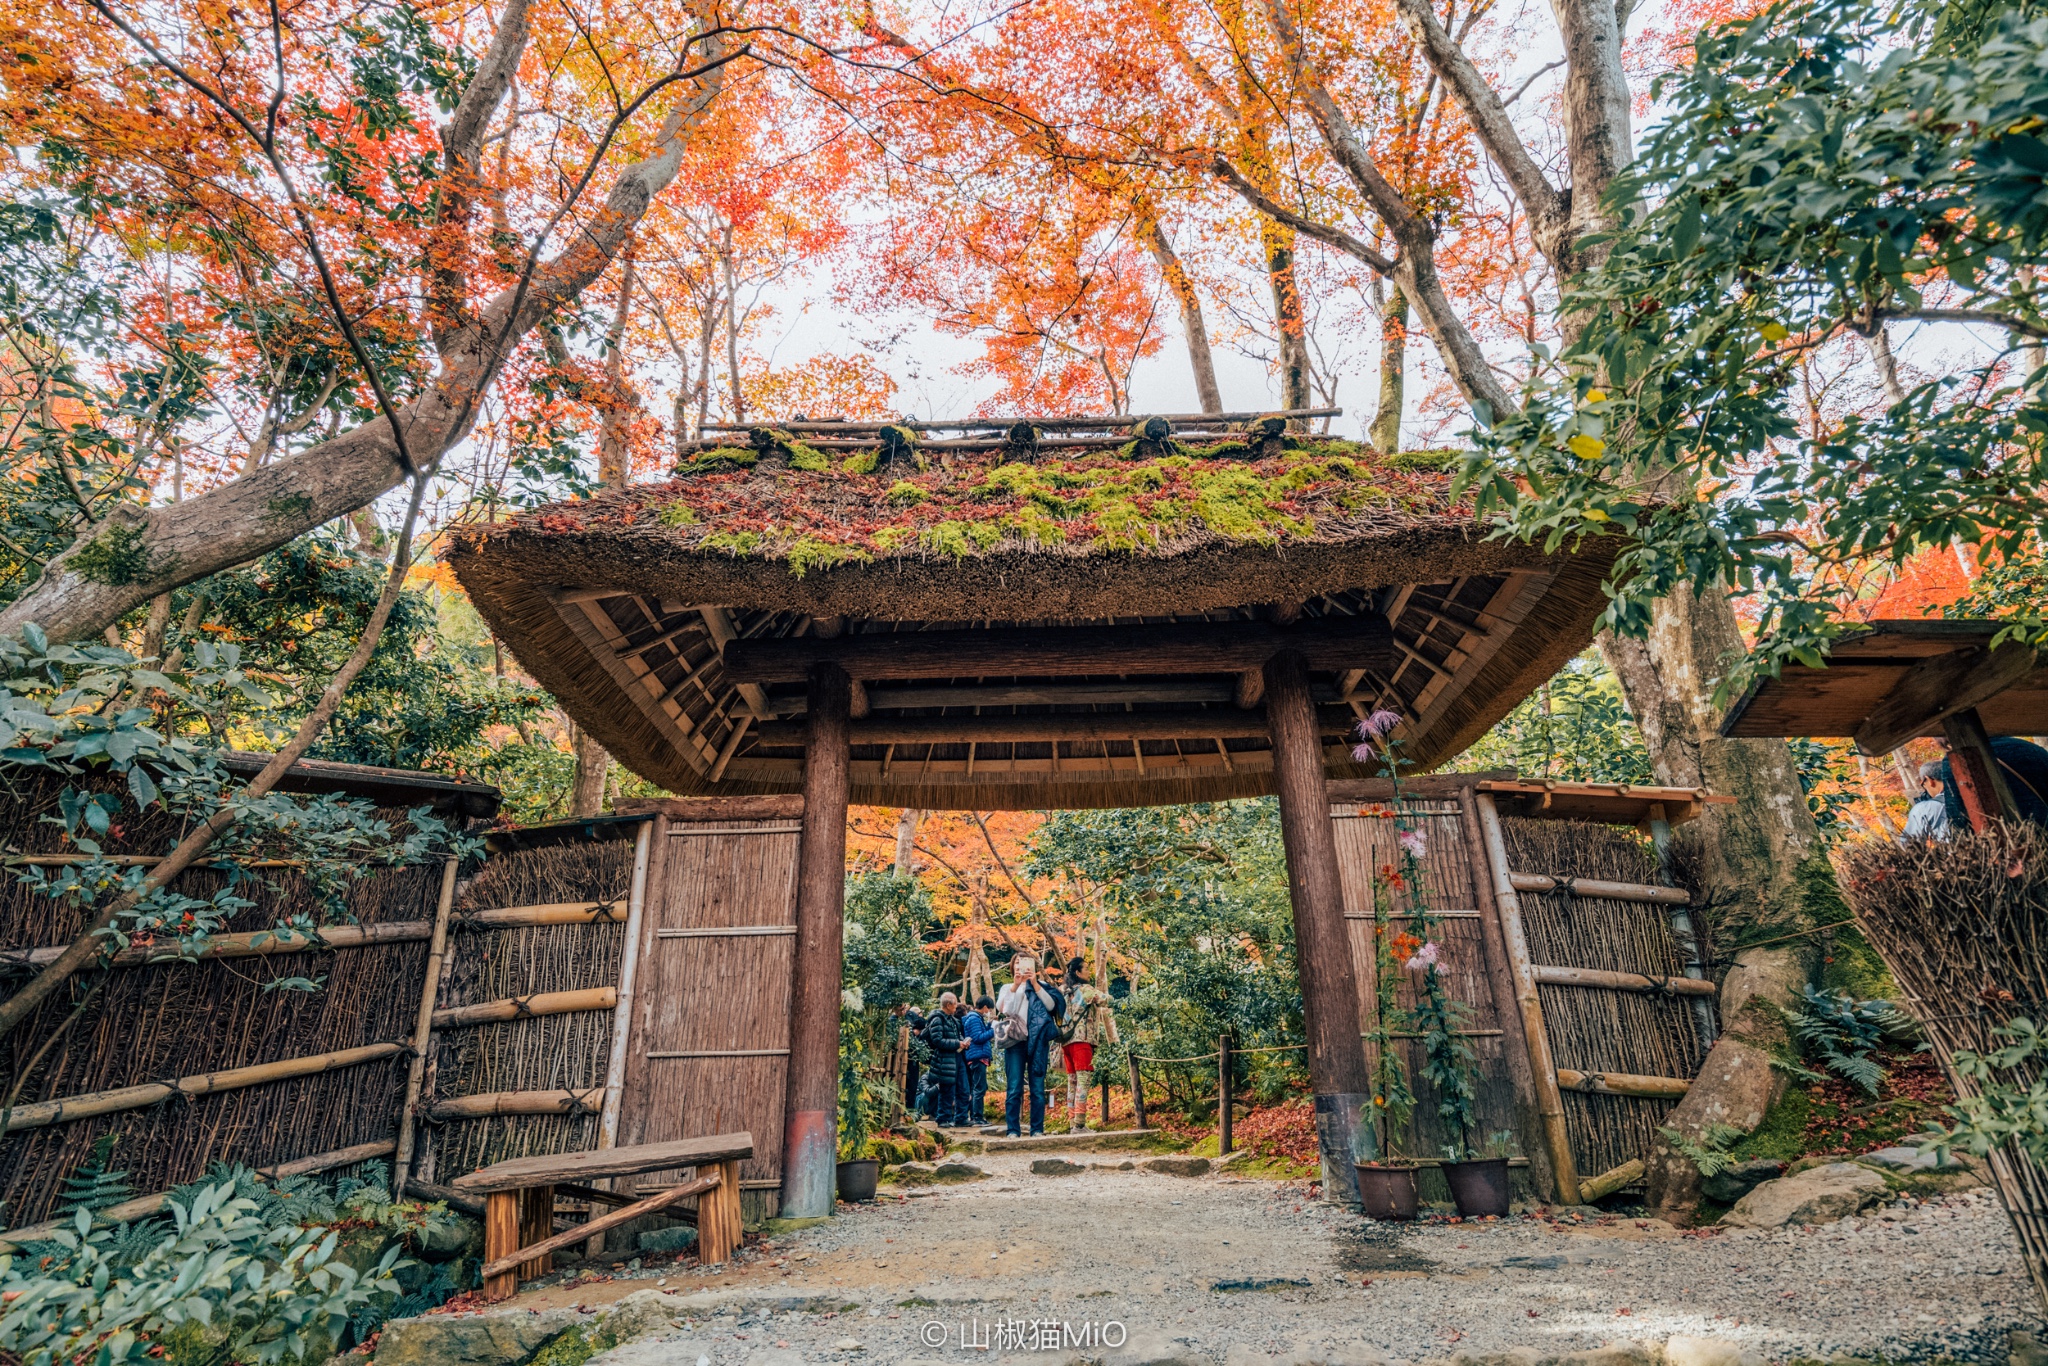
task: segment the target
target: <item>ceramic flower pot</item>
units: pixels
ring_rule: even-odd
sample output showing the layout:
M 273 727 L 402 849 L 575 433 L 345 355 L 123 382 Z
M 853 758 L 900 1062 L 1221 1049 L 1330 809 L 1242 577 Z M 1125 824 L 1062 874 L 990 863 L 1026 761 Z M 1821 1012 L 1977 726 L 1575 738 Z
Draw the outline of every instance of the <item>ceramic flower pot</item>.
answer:
M 1507 1158 L 1490 1158 L 1443 1164 L 1442 1169 L 1459 1213 L 1465 1217 L 1504 1216 L 1509 1213 L 1511 1198 Z
M 1364 1213 L 1375 1220 L 1414 1220 L 1418 1211 L 1416 1173 L 1413 1167 L 1362 1162 L 1355 1164 Z
M 876 1197 L 880 1163 L 876 1158 L 837 1162 L 836 1183 L 839 1198 L 850 1202 L 870 1202 Z

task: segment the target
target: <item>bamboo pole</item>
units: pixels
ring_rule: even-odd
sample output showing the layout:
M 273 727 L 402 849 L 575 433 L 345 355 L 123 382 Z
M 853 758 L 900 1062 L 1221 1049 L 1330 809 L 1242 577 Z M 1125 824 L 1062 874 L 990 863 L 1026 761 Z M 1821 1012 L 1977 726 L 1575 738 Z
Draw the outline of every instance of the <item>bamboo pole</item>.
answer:
M 628 900 L 628 909 L 619 984 L 611 993 L 615 1009 L 611 1042 L 609 1050 L 598 1141 L 600 1149 L 616 1146 L 621 1116 L 632 1014 L 645 913 L 646 886 L 656 826 L 666 829 L 665 819 L 643 821 L 637 834 Z
M 612 1010 L 619 1004 L 619 990 L 613 986 L 569 991 L 529 994 L 437 1010 L 431 1014 L 434 1029 L 464 1027 L 558 1014 Z
M 1642 1179 L 1645 1173 L 1645 1163 L 1640 1159 L 1634 1159 L 1581 1183 L 1582 1200 L 1589 1203 L 1621 1189 Z
M 312 934 L 282 928 L 213 936 L 195 958 L 204 960 L 227 959 L 304 952 L 326 952 L 432 939 L 434 920 L 327 926 Z M 609 903 L 559 903 L 483 911 L 451 917 L 452 926 L 474 930 L 522 928 L 545 925 L 611 923 L 624 917 Z M 130 946 L 107 961 L 107 967 L 138 967 L 185 960 L 181 954 L 151 944 Z M 63 945 L 0 951 L 0 969 L 40 967 L 57 960 L 66 950 Z
M 1590 1093 L 1653 1098 L 1680 1098 L 1687 1094 L 1691 1085 L 1691 1080 L 1610 1072 L 1584 1071 L 1559 1068 L 1556 1075 L 1559 1087 Z
M 255 1169 L 253 1173 L 258 1180 L 274 1180 L 292 1176 L 313 1174 L 386 1156 L 396 1148 L 393 1139 L 361 1144 Z M 160 1213 L 172 1194 L 167 1190 L 137 1197 L 93 1212 L 95 1224 L 115 1224 L 132 1222 Z M 0 1255 L 10 1255 L 22 1243 L 50 1237 L 61 1230 L 75 1227 L 75 1213 L 0 1234 Z
M 518 1249 L 485 1264 L 481 1273 L 487 1279 L 515 1269 L 527 1262 L 584 1242 L 611 1229 L 656 1212 L 680 1200 L 717 1189 L 721 1179 L 715 1175 L 700 1178 L 662 1191 L 653 1196 L 624 1206 L 563 1233 L 556 1234 L 534 1245 Z
M 1564 878 L 1537 874 L 1511 873 L 1512 884 L 1516 891 L 1542 893 L 1561 892 L 1584 898 L 1651 904 L 1687 906 L 1691 904 L 1691 895 L 1686 889 L 1578 878 Z
M 1532 968 L 1536 982 L 1545 985 L 1575 986 L 1637 992 L 1663 992 L 1686 996 L 1714 996 L 1718 992 L 1712 982 L 1684 977 L 1653 977 L 1634 973 L 1549 965 L 1537 965 Z
M 1533 1157 L 1531 1176 L 1538 1191 L 1555 1192 L 1555 1175 L 1550 1168 L 1541 1115 L 1516 989 L 1473 787 L 1468 784 L 1456 789 L 1462 838 L 1481 931 L 1489 996 L 1504 1043 L 1504 1053 L 1516 1100 L 1515 1115 L 1521 1144 Z
M 389 1058 L 410 1051 L 406 1043 L 389 1042 L 274 1062 L 115 1089 L 14 1107 L 4 1132 L 23 1131 L 94 1116 L 143 1108 L 180 1095 L 193 1097 L 336 1070 Z
M 1495 904 L 1498 909 L 1505 949 L 1512 972 L 1544 1135 L 1561 1204 L 1581 1204 L 1576 1167 L 1566 1127 L 1558 1075 L 1544 1023 L 1537 984 L 1522 924 L 1520 902 L 1507 857 L 1496 804 L 1490 794 L 1478 793 L 1476 803 L 1486 854 L 1493 875 Z
M 428 1118 L 437 1121 L 507 1115 L 569 1114 L 586 1113 L 601 1106 L 604 1088 L 594 1087 L 577 1090 L 533 1090 L 494 1092 L 453 1098 L 436 1103 L 428 1112 Z
M 448 925 L 455 894 L 459 860 L 451 856 L 445 863 L 412 1043 L 413 1054 L 408 1070 L 407 1085 L 399 1118 L 397 1144 L 390 1187 L 393 1192 L 402 1192 L 411 1169 L 414 1148 L 417 1106 L 420 1098 L 426 1058 L 431 1047 L 435 1025 L 435 1006 L 447 943 Z

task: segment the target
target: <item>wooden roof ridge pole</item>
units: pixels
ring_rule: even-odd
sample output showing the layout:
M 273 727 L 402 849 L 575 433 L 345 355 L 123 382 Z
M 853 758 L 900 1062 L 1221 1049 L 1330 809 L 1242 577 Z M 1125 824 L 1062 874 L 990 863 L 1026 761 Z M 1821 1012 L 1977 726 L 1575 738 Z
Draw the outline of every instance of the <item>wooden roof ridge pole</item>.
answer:
M 1537 1189 L 1553 1200 L 1559 1198 L 1555 1171 L 1551 1161 L 1514 969 L 1511 961 L 1474 788 L 1470 783 L 1457 786 L 1456 796 L 1485 952 L 1486 978 L 1505 1043 L 1504 1050 L 1514 1091 L 1520 1142 L 1531 1158 L 1531 1173 Z
M 795 945 L 780 1213 L 783 1218 L 823 1218 L 833 1214 L 836 1189 L 836 1131 L 846 829 L 849 800 L 851 680 L 846 670 L 828 658 L 809 667 L 806 752 L 803 772 L 804 824 L 798 859 Z
M 1995 820 L 2013 818 L 2017 810 L 2011 789 L 1990 745 L 1989 737 L 1977 709 L 1970 705 L 1943 718 L 1942 727 L 1949 746 L 1949 769 L 1972 829 L 1981 833 Z
M 1325 1200 L 1357 1207 L 1356 1134 L 1372 1085 L 1359 1032 L 1360 999 L 1344 914 L 1343 893 L 1322 753 L 1309 686 L 1309 660 L 1298 650 L 1284 649 L 1263 664 L 1265 702 L 1297 943 L 1297 959 Z
M 411 1173 L 417 1122 L 416 1112 L 421 1094 L 427 1055 L 432 1046 L 435 1024 L 435 1011 L 448 939 L 449 923 L 456 891 L 459 860 L 453 856 L 445 860 L 413 1037 L 406 1087 L 398 1121 L 397 1144 L 393 1162 L 392 1191 L 402 1192 Z
M 1476 792 L 1475 800 L 1507 957 L 1510 964 L 1541 1121 L 1560 1203 L 1581 1204 L 1577 1170 L 1569 1142 L 1556 1066 L 1544 1024 L 1536 979 L 1522 923 L 1519 894 L 1515 891 L 1496 804 L 1490 793 Z

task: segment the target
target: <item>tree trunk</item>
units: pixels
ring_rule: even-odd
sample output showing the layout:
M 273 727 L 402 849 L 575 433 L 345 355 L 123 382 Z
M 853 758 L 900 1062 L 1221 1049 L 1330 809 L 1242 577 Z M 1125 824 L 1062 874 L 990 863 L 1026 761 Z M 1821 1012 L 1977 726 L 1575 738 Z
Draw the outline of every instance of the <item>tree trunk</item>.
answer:
M 406 476 L 392 423 L 381 416 L 189 499 L 146 509 L 123 503 L 99 526 L 50 561 L 30 589 L 0 612 L 0 633 L 15 633 L 35 621 L 54 640 L 69 641 L 97 635 L 147 600 L 264 554 L 375 500 Z M 601 208 L 557 256 L 536 266 L 526 289 L 506 288 L 461 329 L 435 335 L 439 369 L 415 400 L 396 408 L 408 451 L 420 468 L 428 468 L 469 433 L 506 356 L 540 320 L 572 304 L 608 266 L 653 199 L 677 175 L 685 143 L 721 85 L 722 67 L 704 77 L 657 133 L 654 155 L 623 169 Z M 724 45 L 715 38 L 706 49 L 723 57 Z
M 1311 407 L 1310 372 L 1304 316 L 1295 268 L 1295 231 L 1269 218 L 1261 218 L 1261 239 L 1274 301 L 1279 350 L 1280 404 L 1283 409 L 1291 410 Z
M 1405 353 L 1408 305 L 1405 295 L 1397 285 L 1389 290 L 1382 311 L 1381 332 L 1380 381 L 1377 410 L 1367 436 L 1371 445 L 1381 452 L 1390 453 L 1399 450 L 1401 424 L 1405 398 Z
M 1711 591 L 1698 595 L 1686 593 L 1656 603 L 1650 635 L 1642 640 L 1602 637 L 1601 651 L 1614 669 L 1641 730 L 1659 781 L 1672 786 L 1701 787 L 1736 798 L 1732 805 L 1715 805 L 1677 834 L 1720 926 L 1767 926 L 1784 935 L 1811 926 L 1805 881 L 1819 856 L 1817 835 L 1789 748 L 1782 740 L 1727 740 L 1717 734 L 1722 712 L 1710 700 L 1719 670 L 1745 648 L 1728 594 Z M 1666 1126 L 1697 1142 L 1712 1123 L 1753 1130 L 1784 1089 L 1783 1075 L 1771 1065 L 1772 1052 L 1787 1046 L 1783 1016 L 1809 975 L 1813 950 L 1797 940 L 1738 952 L 1721 988 L 1721 1034 L 1687 1097 L 1669 1116 Z M 1697 1207 L 1701 1176 L 1692 1162 L 1660 1139 L 1648 1155 L 1649 1203 L 1660 1216 L 1683 1224 Z
M 894 875 L 900 878 L 912 876 L 914 872 L 913 858 L 915 837 L 922 813 L 916 809 L 905 808 L 900 815 L 896 835 L 894 866 Z
M 606 779 L 609 766 L 609 755 L 600 743 L 586 731 L 577 727 L 575 748 L 576 769 L 571 802 L 571 817 L 584 818 L 599 815 L 603 809 Z
M 1205 413 L 1222 413 L 1224 409 L 1215 372 L 1213 355 L 1200 299 L 1192 280 L 1155 219 L 1147 217 L 1140 232 L 1178 303 L 1201 411 Z

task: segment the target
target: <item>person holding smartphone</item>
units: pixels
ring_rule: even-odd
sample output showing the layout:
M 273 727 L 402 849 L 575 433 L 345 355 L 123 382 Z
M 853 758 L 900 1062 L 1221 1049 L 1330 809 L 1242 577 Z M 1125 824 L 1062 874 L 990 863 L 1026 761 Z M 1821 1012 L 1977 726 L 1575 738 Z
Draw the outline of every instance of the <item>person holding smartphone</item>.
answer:
M 1005 1124 L 1007 1136 L 1020 1136 L 1026 1086 L 1030 1093 L 1029 1114 L 1030 1134 L 1043 1135 L 1046 1104 L 1046 1078 L 1051 1044 L 1057 1035 L 1067 1001 L 1059 990 L 1039 977 L 1036 958 L 1019 954 L 1011 963 L 1013 980 L 1000 990 L 996 1003 L 999 1042 L 1003 1045 L 1006 1087 Z

